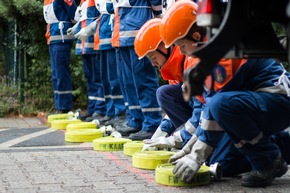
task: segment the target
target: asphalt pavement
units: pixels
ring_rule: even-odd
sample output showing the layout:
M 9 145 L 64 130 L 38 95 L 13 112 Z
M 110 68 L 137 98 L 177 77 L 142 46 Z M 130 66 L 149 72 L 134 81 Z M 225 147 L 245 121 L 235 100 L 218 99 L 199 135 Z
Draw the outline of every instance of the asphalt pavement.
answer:
M 52 129 L 45 125 L 41 118 L 0 118 L 0 193 L 15 193 L 19 192 L 24 193 L 74 193 L 144 193 L 172 193 L 184 193 L 188 192 L 201 193 L 213 192 L 214 193 L 221 192 L 225 193 L 236 192 L 245 193 L 250 192 L 259 193 L 270 192 L 268 193 L 290 192 L 290 171 L 282 177 L 275 180 L 271 186 L 264 188 L 245 188 L 240 185 L 240 177 L 228 178 L 224 178 L 219 182 L 214 181 L 207 185 L 192 187 L 177 187 L 160 185 L 155 182 L 155 171 L 149 170 L 137 169 L 132 166 L 132 157 L 125 155 L 122 151 L 106 152 L 94 151 L 92 143 L 68 143 L 64 141 L 64 131 Z

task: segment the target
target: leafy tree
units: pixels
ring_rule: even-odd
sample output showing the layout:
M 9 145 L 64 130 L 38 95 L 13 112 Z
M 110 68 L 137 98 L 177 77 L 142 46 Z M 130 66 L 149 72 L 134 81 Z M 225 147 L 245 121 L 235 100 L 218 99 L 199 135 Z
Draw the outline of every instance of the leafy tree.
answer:
M 19 113 L 41 110 L 45 111 L 49 111 L 53 110 L 53 92 L 51 80 L 51 70 L 49 60 L 49 55 L 48 46 L 44 35 L 46 30 L 46 24 L 43 17 L 43 0 L 0 0 L 0 41 L 1 39 L 0 49 L 1 53 L 0 58 L 0 76 L 9 75 L 9 69 L 7 69 L 7 62 L 9 58 L 6 51 L 17 51 L 19 61 L 17 65 L 19 69 L 18 78 L 21 78 L 20 68 L 24 68 L 23 70 L 24 78 L 19 86 L 19 92 L 18 97 L 20 96 L 21 86 L 25 88 L 23 93 L 24 101 L 20 106 Z M 81 58 L 74 55 L 74 50 L 72 50 L 72 55 L 71 68 L 72 72 L 74 101 L 75 107 L 86 107 L 86 88 L 82 68 Z M 16 35 L 17 44 L 8 37 L 14 36 L 15 33 Z M 23 66 L 19 63 L 22 58 L 25 60 Z M 77 3 L 81 2 L 78 0 Z

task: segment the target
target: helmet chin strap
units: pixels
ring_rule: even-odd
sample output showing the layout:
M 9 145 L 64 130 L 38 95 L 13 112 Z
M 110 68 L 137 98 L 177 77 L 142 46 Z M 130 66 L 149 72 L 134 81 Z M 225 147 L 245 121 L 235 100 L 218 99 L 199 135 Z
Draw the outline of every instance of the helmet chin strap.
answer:
M 171 47 L 170 47 L 168 48 L 167 49 L 167 54 L 163 52 L 159 49 L 155 50 L 158 52 L 162 55 L 167 59 L 169 59 L 169 58 L 171 54 Z
M 198 43 L 201 42 L 197 40 L 188 35 L 184 37 L 194 42 L 194 43 Z

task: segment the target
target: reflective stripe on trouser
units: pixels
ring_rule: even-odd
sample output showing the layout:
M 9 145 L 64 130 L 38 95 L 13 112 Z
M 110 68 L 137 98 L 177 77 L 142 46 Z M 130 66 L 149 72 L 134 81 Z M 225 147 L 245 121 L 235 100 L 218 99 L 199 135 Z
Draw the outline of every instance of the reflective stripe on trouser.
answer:
M 183 124 L 192 116 L 192 111 L 193 111 L 192 107 L 190 107 L 188 102 L 185 102 L 182 95 L 181 84 L 177 84 L 175 85 L 164 85 L 158 88 L 156 93 L 158 102 L 161 107 L 166 113 L 172 122 L 175 127 L 176 128 L 180 127 Z
M 70 52 L 72 47 L 72 43 L 62 43 L 58 44 L 50 44 L 49 47 L 50 55 L 50 59 L 52 74 L 52 81 L 54 92 L 54 98 L 55 108 L 58 110 L 71 110 L 72 108 L 72 85 L 70 67 L 69 68 L 70 62 Z
M 119 47 L 121 59 L 124 61 L 123 65 L 124 71 L 123 84 L 124 82 L 125 91 L 129 97 L 127 98 L 129 106 L 130 113 L 134 120 L 138 120 L 142 121 L 142 131 L 154 132 L 160 124 L 162 116 L 161 113 L 161 109 L 157 102 L 156 95 L 156 91 L 158 87 L 158 78 L 156 70 L 150 62 L 148 58 L 144 58 L 139 60 L 133 46 L 128 47 Z
M 267 165 L 271 164 L 278 155 L 280 153 L 278 147 L 271 140 L 269 136 L 285 129 L 290 125 L 290 121 L 289 117 L 290 111 L 290 99 L 285 95 L 273 94 L 262 92 L 238 91 L 233 91 L 229 92 L 221 92 L 216 94 L 212 99 L 210 105 L 210 111 L 214 118 L 227 133 L 236 146 L 244 156 L 248 159 L 255 170 L 263 170 Z
M 101 100 L 102 100 L 102 96 L 98 96 L 98 90 L 103 88 L 101 84 L 96 84 L 95 80 L 94 82 L 94 77 L 93 73 L 95 68 L 99 66 L 96 63 L 98 62 L 96 56 L 97 58 L 96 54 L 83 54 L 82 56 L 83 66 L 84 76 L 86 80 L 87 84 L 88 105 L 87 110 L 88 113 L 91 114 L 95 112 L 95 105 L 96 101 Z
M 123 82 L 123 80 L 124 74 L 123 69 L 124 71 L 123 66 L 119 50 L 119 48 L 115 48 L 116 61 L 117 69 L 117 76 L 123 98 L 125 106 L 126 112 L 126 120 L 128 123 L 132 122 L 133 118 L 131 117 L 130 112 L 128 106 L 127 94 L 126 94 Z
M 101 66 L 101 77 L 104 87 L 104 92 L 106 103 L 107 110 L 106 113 L 107 116 L 113 117 L 119 114 L 125 110 L 125 106 L 123 96 L 121 92 L 120 86 L 117 75 L 115 50 L 113 49 L 109 49 L 111 50 L 101 50 L 100 52 Z
M 106 115 L 106 104 L 104 96 L 104 90 L 103 86 L 101 79 L 101 70 L 100 55 L 98 51 L 97 53 L 94 61 L 93 72 L 93 77 L 95 88 L 95 93 L 93 97 L 89 96 L 91 100 L 95 100 L 95 103 L 94 112 L 99 114 L 102 115 Z

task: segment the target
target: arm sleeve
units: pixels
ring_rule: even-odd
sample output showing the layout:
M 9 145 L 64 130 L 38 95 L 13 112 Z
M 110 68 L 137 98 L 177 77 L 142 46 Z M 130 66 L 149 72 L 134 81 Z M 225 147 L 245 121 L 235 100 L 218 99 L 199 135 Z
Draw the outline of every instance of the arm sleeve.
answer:
M 161 130 L 167 132 L 169 136 L 170 135 L 173 134 L 176 129 L 173 124 L 171 120 L 170 120 L 168 116 L 167 118 L 165 118 L 161 121 L 160 128 Z
M 197 136 L 199 140 L 209 145 L 214 148 L 217 147 L 218 144 L 220 140 L 224 133 L 224 131 L 219 125 L 213 118 L 210 112 L 209 105 L 211 97 L 207 98 L 206 99 L 206 104 L 205 104 L 202 112 L 200 118 L 200 123 L 197 128 L 196 133 Z
M 154 16 L 157 17 L 162 14 L 162 0 L 150 0 L 151 5 L 153 12 Z
M 195 134 L 200 121 L 200 118 L 203 107 L 203 103 L 198 100 L 194 96 L 191 101 L 191 105 L 193 108 L 192 117 L 188 120 L 180 131 L 180 133 L 183 143 L 182 141 L 183 146 L 189 141 L 193 134 Z

